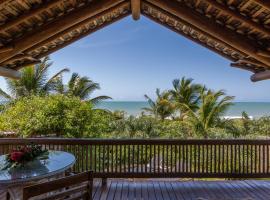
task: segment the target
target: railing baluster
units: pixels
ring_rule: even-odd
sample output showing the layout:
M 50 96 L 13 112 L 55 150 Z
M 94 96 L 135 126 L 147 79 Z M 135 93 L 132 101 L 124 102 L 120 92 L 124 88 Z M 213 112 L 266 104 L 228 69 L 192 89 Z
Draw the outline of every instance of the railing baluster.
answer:
M 5 139 L 0 139 L 0 152 L 1 154 L 10 152 L 14 148 L 26 144 L 32 141 L 36 144 L 40 144 L 45 149 L 66 151 L 73 153 L 76 158 L 76 162 L 73 168 L 74 173 L 92 169 L 97 175 L 102 174 L 106 177 L 106 172 L 121 174 L 136 176 L 138 174 L 142 175 L 144 173 L 153 176 L 153 174 L 161 173 L 165 175 L 175 176 L 182 173 L 187 176 L 194 175 L 224 176 L 230 178 L 234 178 L 236 173 L 238 178 L 249 178 L 258 176 L 258 178 L 266 177 L 270 177 L 270 155 L 269 148 L 270 142 L 266 140 L 172 140 L 161 139 L 153 140 L 125 140 L 114 140 L 68 139 L 37 139 L 16 139 L 8 141 Z

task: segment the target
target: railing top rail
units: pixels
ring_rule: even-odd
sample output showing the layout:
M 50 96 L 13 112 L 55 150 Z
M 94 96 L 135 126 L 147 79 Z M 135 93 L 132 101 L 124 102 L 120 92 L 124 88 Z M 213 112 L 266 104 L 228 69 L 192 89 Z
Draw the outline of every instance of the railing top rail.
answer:
M 270 145 L 270 139 L 86 139 L 82 138 L 78 139 L 72 138 L 29 138 L 25 139 L 19 138 L 0 138 L 0 145 L 8 144 L 12 144 L 16 145 L 17 144 L 21 145 L 31 143 L 31 142 L 39 144 L 49 144 L 62 145 L 60 144 L 66 145 L 70 144 L 71 145 L 77 144 L 82 145 Z

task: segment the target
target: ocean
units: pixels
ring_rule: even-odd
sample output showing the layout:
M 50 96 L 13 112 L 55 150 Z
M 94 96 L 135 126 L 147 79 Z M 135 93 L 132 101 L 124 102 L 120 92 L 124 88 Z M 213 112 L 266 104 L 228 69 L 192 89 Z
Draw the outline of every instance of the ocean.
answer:
M 270 116 L 270 102 L 235 102 L 233 106 L 231 106 L 229 110 L 227 112 L 224 117 L 236 118 L 241 116 L 241 114 L 243 111 L 247 112 L 250 117 L 256 118 L 264 116 Z M 97 106 L 98 108 L 107 109 L 111 111 L 119 110 L 123 110 L 124 111 L 129 115 L 133 115 L 137 116 L 138 115 L 142 112 L 142 108 L 144 107 L 148 107 L 148 103 L 143 101 L 106 101 L 99 103 Z

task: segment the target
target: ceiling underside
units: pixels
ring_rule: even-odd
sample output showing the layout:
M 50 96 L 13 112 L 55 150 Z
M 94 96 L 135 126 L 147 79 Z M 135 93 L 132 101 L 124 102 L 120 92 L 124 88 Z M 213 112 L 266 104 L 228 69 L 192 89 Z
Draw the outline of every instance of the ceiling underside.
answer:
M 152 20 L 174 31 L 207 48 L 232 61 L 231 66 L 251 71 L 255 74 L 270 70 L 270 1 L 258 0 L 140 0 L 136 0 L 140 2 L 140 13 Z M 0 0 L 0 67 L 8 69 L 17 70 L 23 67 L 40 62 L 41 58 L 54 52 L 104 27 L 133 13 L 134 11 L 131 4 L 132 0 L 15 0 Z

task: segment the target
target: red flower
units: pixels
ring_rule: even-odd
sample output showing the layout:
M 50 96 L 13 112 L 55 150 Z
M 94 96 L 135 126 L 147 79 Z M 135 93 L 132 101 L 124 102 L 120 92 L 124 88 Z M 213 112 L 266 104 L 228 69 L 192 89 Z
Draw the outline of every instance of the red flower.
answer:
M 19 151 L 15 151 L 10 154 L 10 158 L 12 161 L 19 162 L 22 160 L 24 153 Z

